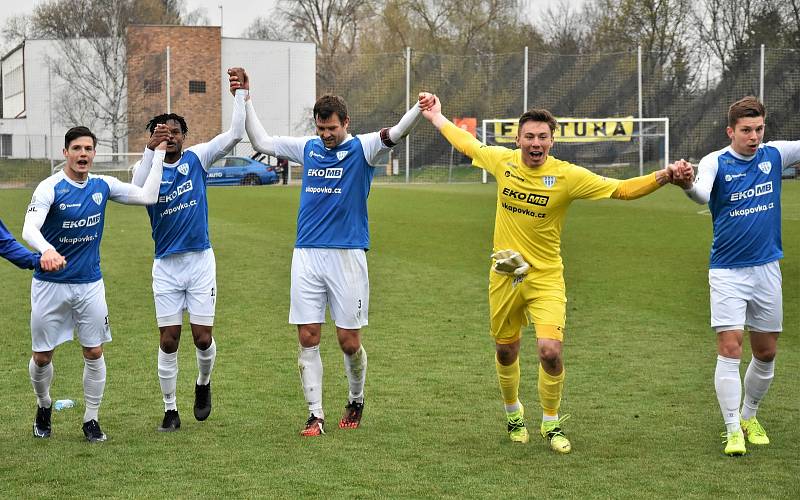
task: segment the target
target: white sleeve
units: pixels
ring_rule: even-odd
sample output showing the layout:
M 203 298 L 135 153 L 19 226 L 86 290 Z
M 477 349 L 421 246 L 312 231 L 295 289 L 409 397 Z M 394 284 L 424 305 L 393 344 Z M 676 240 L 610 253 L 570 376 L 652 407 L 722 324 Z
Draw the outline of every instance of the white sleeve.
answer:
M 357 136 L 361 142 L 366 160 L 369 165 L 375 165 L 378 158 L 391 147 L 387 145 L 381 139 L 379 132 L 370 133 Z
M 715 153 L 706 156 L 701 160 L 698 166 L 698 170 L 692 187 L 685 192 L 689 198 L 699 204 L 706 204 L 709 202 L 711 193 L 718 169 L 718 158 L 719 154 Z
M 782 169 L 800 161 L 800 141 L 772 141 L 765 144 L 774 147 L 779 151 L 782 161 Z
M 304 137 L 270 136 L 266 131 L 260 121 L 255 111 L 251 98 L 246 103 L 246 114 L 245 127 L 252 146 L 254 150 L 268 155 L 282 157 L 299 164 L 303 164 L 303 154 L 306 143 L 315 136 Z
M 407 111 L 397 124 L 390 128 L 388 132 L 388 137 L 392 144 L 388 144 L 390 147 L 396 144 L 410 133 L 416 126 L 423 117 L 418 101 Z
M 42 254 L 49 250 L 54 249 L 53 245 L 46 241 L 41 232 L 41 228 L 44 223 L 54 199 L 54 192 L 53 185 L 42 183 L 35 190 L 25 216 L 22 237 L 31 247 Z
M 143 186 L 148 176 L 152 163 L 154 151 L 145 146 L 142 158 L 136 165 L 133 172 L 132 183 L 137 186 Z
M 158 199 L 159 189 L 163 171 L 163 162 L 166 152 L 162 150 L 154 152 L 152 160 L 152 166 L 142 188 L 134 184 L 125 183 L 113 177 L 106 176 L 102 176 L 109 186 L 110 191 L 109 194 L 110 199 L 119 203 L 130 205 L 153 205 Z
M 231 121 L 231 126 L 229 130 L 215 137 L 209 142 L 195 145 L 190 148 L 199 158 L 203 167 L 206 171 L 213 162 L 229 153 L 238 142 L 243 138 L 245 131 L 245 98 L 248 92 L 243 89 L 237 89 L 234 98 L 234 103 Z

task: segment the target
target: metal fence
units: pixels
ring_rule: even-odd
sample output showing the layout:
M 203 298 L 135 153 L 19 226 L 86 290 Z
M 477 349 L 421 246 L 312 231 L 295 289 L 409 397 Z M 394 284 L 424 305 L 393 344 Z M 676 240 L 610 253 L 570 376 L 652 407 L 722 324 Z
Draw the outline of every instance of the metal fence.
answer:
M 685 90 L 667 69 L 657 64 L 659 54 L 642 53 L 635 48 L 629 52 L 571 55 L 549 54 L 529 52 L 460 56 L 417 52 L 410 49 L 398 53 L 344 55 L 333 60 L 317 59 L 317 94 L 336 93 L 348 101 L 352 133 L 366 133 L 396 123 L 421 89 L 434 92 L 442 98 L 444 112 L 449 118 L 470 117 L 480 124 L 483 120 L 515 118 L 530 107 L 547 107 L 558 117 L 581 118 L 633 117 L 652 118 L 669 117 L 669 157 L 696 160 L 728 143 L 725 131 L 727 107 L 734 101 L 746 95 L 761 96 L 769 110 L 765 140 L 800 139 L 800 50 L 760 48 L 732 53 L 735 68 L 713 79 L 702 89 Z M 376 169 L 376 182 L 478 182 L 482 176 L 427 123 L 422 123 L 406 142 L 397 147 L 384 166 Z M 599 150 L 597 158 L 581 157 L 581 164 L 588 167 L 614 163 L 613 148 Z M 639 146 L 639 163 L 655 169 L 659 148 Z M 36 140 L 44 144 L 48 138 L 29 139 L 32 156 Z M 299 172 L 296 168 L 290 171 L 292 179 L 297 180 Z M 558 142 L 553 150 L 554 157 L 560 154 Z M 5 163 L 0 158 L 0 178 Z

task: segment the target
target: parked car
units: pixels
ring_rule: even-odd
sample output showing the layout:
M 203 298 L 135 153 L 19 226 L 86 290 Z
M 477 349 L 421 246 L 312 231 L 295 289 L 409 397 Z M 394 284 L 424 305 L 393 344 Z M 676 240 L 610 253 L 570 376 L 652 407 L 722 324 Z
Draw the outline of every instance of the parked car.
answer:
M 251 158 L 239 156 L 227 156 L 213 163 L 208 171 L 207 185 L 254 185 L 271 184 L 279 182 L 279 175 L 275 167 L 260 162 Z
M 782 173 L 782 179 L 794 179 L 798 177 L 798 166 L 799 165 L 795 164 L 790 166 L 785 167 Z

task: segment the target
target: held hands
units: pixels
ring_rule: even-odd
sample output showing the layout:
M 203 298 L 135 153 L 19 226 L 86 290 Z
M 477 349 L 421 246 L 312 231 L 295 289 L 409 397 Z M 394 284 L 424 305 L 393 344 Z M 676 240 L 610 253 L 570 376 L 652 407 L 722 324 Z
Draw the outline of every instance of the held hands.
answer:
M 164 150 L 166 149 L 166 145 L 169 140 L 170 136 L 169 127 L 165 124 L 157 124 L 155 128 L 153 133 L 148 141 L 147 148 L 154 150 L 159 149 Z
M 55 250 L 53 249 L 49 249 L 43 253 L 40 259 L 40 266 L 43 271 L 50 272 L 58 271 L 64 269 L 66 265 L 66 259 Z
M 231 93 L 235 95 L 236 90 L 241 89 L 249 90 L 249 78 L 244 69 L 240 67 L 237 67 L 226 70 L 229 75 L 230 89 Z
M 672 172 L 672 177 L 670 182 L 684 189 L 690 189 L 694 182 L 694 170 L 692 164 L 682 159 L 671 164 L 666 168 Z
M 427 120 L 432 121 L 435 116 L 441 114 L 441 102 L 436 95 L 426 92 L 419 92 L 419 106 L 423 115 Z
M 501 250 L 490 255 L 495 261 L 492 269 L 499 274 L 518 276 L 526 274 L 530 268 L 530 266 L 519 253 L 513 250 Z

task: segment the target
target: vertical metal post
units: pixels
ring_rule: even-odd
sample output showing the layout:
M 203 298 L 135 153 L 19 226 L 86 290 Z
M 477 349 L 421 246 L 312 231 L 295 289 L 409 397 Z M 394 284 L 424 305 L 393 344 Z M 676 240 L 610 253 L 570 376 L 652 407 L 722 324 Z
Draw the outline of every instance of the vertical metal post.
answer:
M 406 111 L 410 108 L 410 85 L 411 78 L 410 74 L 411 70 L 411 48 L 406 46 Z M 410 184 L 410 146 L 411 134 L 405 138 L 405 164 L 406 162 L 405 182 Z
M 50 159 L 51 173 L 54 173 L 54 169 L 55 167 L 54 163 L 53 144 L 53 128 L 52 111 L 53 103 L 52 99 L 51 76 L 51 67 L 49 59 L 48 62 L 48 109 L 49 131 L 49 137 L 50 139 L 48 149 L 48 158 Z
M 761 43 L 760 50 L 760 78 L 759 99 L 763 104 L 764 100 L 764 96 L 765 62 L 765 45 Z
M 288 92 L 287 90 L 288 98 L 288 118 L 287 135 L 293 135 L 292 124 L 292 110 L 291 89 L 293 88 L 292 84 L 291 57 L 291 46 L 287 49 L 288 51 Z M 292 180 L 291 169 L 287 161 L 286 165 L 287 173 L 287 184 L 291 183 Z
M 170 63 L 170 46 L 166 46 L 166 87 L 167 109 L 167 114 L 171 113 L 171 100 Z
M 528 110 L 528 89 L 529 67 L 529 50 L 528 46 L 524 46 L 524 76 L 523 87 L 524 91 L 523 104 L 523 114 Z
M 642 71 L 642 48 L 640 44 L 637 49 L 637 60 L 638 82 L 638 101 L 639 129 L 639 176 L 643 175 L 644 150 L 643 137 L 643 132 L 642 128 L 643 124 L 642 120 L 643 116 L 643 94 Z
M 664 140 L 665 148 L 665 153 L 664 155 L 665 159 L 665 163 L 664 167 L 666 168 L 669 164 L 669 136 L 670 132 L 669 121 L 669 117 L 665 117 L 665 142 Z

